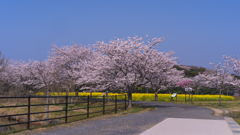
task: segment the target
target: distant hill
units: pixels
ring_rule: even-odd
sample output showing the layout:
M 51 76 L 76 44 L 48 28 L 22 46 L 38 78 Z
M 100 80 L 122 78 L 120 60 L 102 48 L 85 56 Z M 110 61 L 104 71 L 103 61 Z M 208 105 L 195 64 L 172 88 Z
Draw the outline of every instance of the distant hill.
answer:
M 199 73 L 204 74 L 209 74 L 213 72 L 214 72 L 214 70 L 202 67 L 193 66 L 181 65 L 175 65 L 174 68 L 176 68 L 178 70 L 184 70 L 185 76 L 186 77 L 193 77 L 199 74 Z

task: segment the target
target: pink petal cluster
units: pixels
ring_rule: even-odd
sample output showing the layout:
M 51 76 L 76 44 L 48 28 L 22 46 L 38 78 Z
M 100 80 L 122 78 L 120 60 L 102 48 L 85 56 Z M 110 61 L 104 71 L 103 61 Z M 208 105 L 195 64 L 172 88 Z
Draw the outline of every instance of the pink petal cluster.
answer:
M 189 79 L 185 79 L 181 81 L 176 84 L 180 87 L 186 88 L 187 87 L 188 87 L 193 84 L 192 80 Z

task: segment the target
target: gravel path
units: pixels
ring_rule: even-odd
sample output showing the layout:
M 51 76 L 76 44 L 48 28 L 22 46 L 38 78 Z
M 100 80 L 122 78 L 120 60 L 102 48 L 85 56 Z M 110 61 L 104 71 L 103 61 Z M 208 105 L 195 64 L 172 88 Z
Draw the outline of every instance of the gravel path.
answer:
M 201 119 L 224 120 L 224 118 L 220 116 L 214 116 L 211 114 L 215 113 L 210 109 L 197 106 L 188 105 L 180 104 L 165 103 L 157 102 L 134 102 L 132 103 L 155 107 L 158 109 L 153 111 L 145 113 L 132 114 L 117 116 L 104 117 L 99 119 L 88 121 L 80 121 L 75 124 L 71 126 L 56 126 L 53 128 L 48 129 L 43 132 L 36 132 L 32 131 L 28 132 L 29 134 L 48 135 L 64 135 L 73 134 L 77 135 L 81 134 L 92 135 L 135 135 L 139 134 L 150 128 L 167 118 L 184 118 Z

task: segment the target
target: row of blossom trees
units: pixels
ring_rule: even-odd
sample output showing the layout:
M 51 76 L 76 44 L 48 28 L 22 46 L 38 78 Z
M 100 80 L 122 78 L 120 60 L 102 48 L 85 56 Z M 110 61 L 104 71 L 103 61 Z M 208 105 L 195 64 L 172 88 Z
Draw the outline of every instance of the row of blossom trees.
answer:
M 53 89 L 60 86 L 63 91 L 70 92 L 75 91 L 77 96 L 79 89 L 89 89 L 92 91 L 103 91 L 107 93 L 109 91 L 119 90 L 128 93 L 128 108 L 130 108 L 132 104 L 132 92 L 139 87 L 145 87 L 153 89 L 155 93 L 155 99 L 158 100 L 158 92 L 161 90 L 166 90 L 177 86 L 177 83 L 184 79 L 184 72 L 176 69 L 172 66 L 177 65 L 176 58 L 173 51 L 165 52 L 161 52 L 157 51 L 156 46 L 164 40 L 164 38 L 155 38 L 151 39 L 148 37 L 147 43 L 143 42 L 143 38 L 139 38 L 136 36 L 126 40 L 117 38 L 107 43 L 103 42 L 98 42 L 91 46 L 87 46 L 77 45 L 58 47 L 55 45 L 52 46 L 52 50 L 47 60 L 43 61 L 37 61 L 31 60 L 27 62 L 11 60 L 6 67 L 5 70 L 0 72 L 0 76 L 3 83 L 7 84 L 8 87 L 24 89 L 26 93 L 33 89 L 44 90 L 47 95 L 49 91 L 54 91 Z M 207 75 L 201 74 L 191 79 L 193 88 L 198 89 L 205 87 L 217 88 L 221 92 L 224 88 L 226 84 L 236 85 L 238 81 L 235 81 L 233 76 L 229 75 L 229 69 L 239 75 L 239 60 L 232 58 L 229 56 L 225 56 L 225 65 L 227 66 L 214 65 L 215 69 L 216 69 L 214 73 Z
M 74 91 L 76 92 L 80 89 L 89 89 L 92 91 L 106 91 L 120 90 L 128 93 L 129 108 L 131 107 L 132 91 L 141 86 L 148 87 L 154 89 L 157 98 L 157 94 L 160 90 L 164 90 L 171 87 L 175 87 L 177 82 L 183 77 L 183 72 L 172 68 L 178 63 L 174 60 L 178 59 L 173 56 L 175 52 L 161 52 L 157 51 L 156 46 L 164 40 L 164 38 L 155 38 L 151 39 L 148 37 L 147 43 L 143 42 L 143 38 L 133 37 L 129 37 L 127 40 L 123 39 L 118 39 L 112 40 L 108 43 L 100 42 L 88 47 L 80 45 L 77 45 L 58 47 L 54 44 L 48 59 L 44 61 L 37 61 L 31 60 L 27 62 L 11 60 L 8 65 L 5 71 L 1 73 L 2 80 L 10 87 L 15 87 L 24 89 L 27 92 L 33 89 L 38 89 L 45 90 L 46 94 L 51 90 L 53 86 L 59 86 L 67 92 Z
M 196 90 L 201 88 L 204 87 L 214 88 L 218 90 L 219 92 L 219 105 L 221 105 L 221 94 L 224 89 L 229 88 L 229 86 L 232 86 L 239 87 L 239 79 L 235 78 L 234 75 L 231 74 L 234 73 L 237 75 L 240 75 L 240 68 L 239 66 L 240 62 L 237 58 L 232 58 L 229 56 L 224 56 L 224 61 L 225 59 L 224 66 L 217 64 L 209 63 L 212 64 L 214 67 L 214 72 L 207 74 L 200 74 L 192 78 L 185 79 L 181 80 L 178 84 L 178 86 L 185 88 L 186 87 L 192 87 Z

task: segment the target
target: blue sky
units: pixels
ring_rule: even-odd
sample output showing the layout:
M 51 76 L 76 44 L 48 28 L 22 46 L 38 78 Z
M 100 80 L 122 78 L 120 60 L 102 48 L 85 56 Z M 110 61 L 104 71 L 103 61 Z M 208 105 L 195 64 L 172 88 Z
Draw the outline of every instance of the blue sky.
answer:
M 47 59 L 48 53 L 51 49 L 51 44 L 56 44 L 57 46 L 70 45 L 74 43 L 86 45 L 96 43 L 96 41 L 103 41 L 107 42 L 115 37 L 122 38 L 132 37 L 136 35 L 143 38 L 147 34 L 152 38 L 166 36 L 166 40 L 157 46 L 158 51 L 172 51 L 176 52 L 175 56 L 179 58 L 179 64 L 199 66 L 211 68 L 210 62 L 216 63 L 223 62 L 222 56 L 228 54 L 232 56 L 238 56 L 240 48 L 239 36 L 240 34 L 240 1 L 236 0 L 180 0 L 86 0 L 0 0 L 0 49 L 5 56 L 12 59 L 28 61 L 30 59 L 39 60 L 43 60 Z

